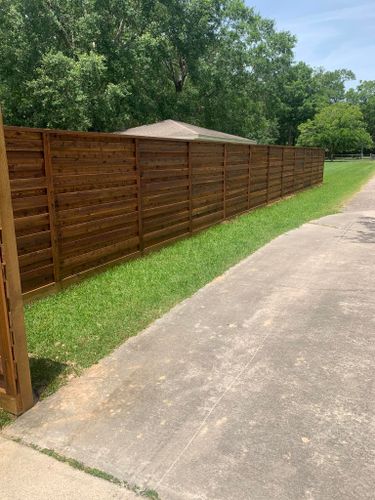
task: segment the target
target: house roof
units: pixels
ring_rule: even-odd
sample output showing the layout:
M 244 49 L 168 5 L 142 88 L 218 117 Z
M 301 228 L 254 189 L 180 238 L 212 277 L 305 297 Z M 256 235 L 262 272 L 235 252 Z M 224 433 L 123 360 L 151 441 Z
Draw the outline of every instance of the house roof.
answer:
M 256 144 L 256 141 L 242 137 L 208 129 L 182 122 L 169 119 L 157 123 L 131 128 L 124 131 L 116 132 L 125 135 L 170 139 L 177 139 L 195 141 L 226 142 L 250 144 Z

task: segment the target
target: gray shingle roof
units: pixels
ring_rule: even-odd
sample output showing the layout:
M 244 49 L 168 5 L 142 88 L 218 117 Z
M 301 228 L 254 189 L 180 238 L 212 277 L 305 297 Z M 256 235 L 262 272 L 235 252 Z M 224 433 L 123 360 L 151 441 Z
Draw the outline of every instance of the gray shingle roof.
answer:
M 174 139 L 179 139 L 193 141 L 228 142 L 235 143 L 256 144 L 256 141 L 238 136 L 204 128 L 178 121 L 172 120 L 167 120 L 152 124 L 140 126 L 117 132 L 124 135 L 159 138 Z

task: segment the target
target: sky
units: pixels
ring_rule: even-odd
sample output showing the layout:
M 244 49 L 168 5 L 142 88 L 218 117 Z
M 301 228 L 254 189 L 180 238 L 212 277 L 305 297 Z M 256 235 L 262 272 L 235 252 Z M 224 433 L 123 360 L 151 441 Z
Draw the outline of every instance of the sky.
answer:
M 339 69 L 343 68 L 352 70 L 356 76 L 357 81 L 351 82 L 348 86 L 354 86 L 361 80 L 375 80 L 375 0 L 259 0 L 245 0 L 248 6 L 252 7 L 264 17 L 275 19 L 277 30 L 287 30 L 296 35 L 298 40 L 295 51 L 296 60 L 301 60 L 314 67 L 321 66 L 328 70 Z

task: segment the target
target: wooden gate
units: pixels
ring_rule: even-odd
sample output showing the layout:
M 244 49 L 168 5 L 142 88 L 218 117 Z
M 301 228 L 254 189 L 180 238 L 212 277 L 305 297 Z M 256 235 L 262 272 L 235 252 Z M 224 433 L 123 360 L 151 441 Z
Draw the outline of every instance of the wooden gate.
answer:
M 14 414 L 18 415 L 30 408 L 33 404 L 33 400 L 24 324 L 24 316 L 16 241 L 9 176 L 2 118 L 0 110 L 0 407 Z

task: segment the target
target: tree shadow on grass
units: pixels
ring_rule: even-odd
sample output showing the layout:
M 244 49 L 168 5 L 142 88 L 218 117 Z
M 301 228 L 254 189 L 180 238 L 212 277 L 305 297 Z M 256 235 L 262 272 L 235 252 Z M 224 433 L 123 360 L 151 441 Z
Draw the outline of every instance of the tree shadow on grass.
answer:
M 72 367 L 65 363 L 63 363 L 47 358 L 43 358 L 29 357 L 33 390 L 38 400 L 48 396 L 57 390 L 59 386 L 61 386 L 63 381 L 72 373 Z

